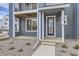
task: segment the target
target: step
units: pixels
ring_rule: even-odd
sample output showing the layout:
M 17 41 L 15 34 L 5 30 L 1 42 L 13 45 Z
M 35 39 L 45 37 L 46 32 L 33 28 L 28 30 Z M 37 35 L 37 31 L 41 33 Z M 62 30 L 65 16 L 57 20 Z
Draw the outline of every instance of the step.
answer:
M 55 46 L 55 43 L 43 42 L 40 43 L 43 45 Z
M 54 43 L 63 43 L 63 41 L 61 40 L 41 40 L 41 42 L 45 42 Z

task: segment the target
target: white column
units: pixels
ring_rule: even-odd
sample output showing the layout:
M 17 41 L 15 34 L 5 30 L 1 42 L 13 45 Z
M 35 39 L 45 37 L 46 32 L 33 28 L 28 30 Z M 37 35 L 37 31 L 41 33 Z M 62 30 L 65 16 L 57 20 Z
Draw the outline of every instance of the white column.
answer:
M 62 40 L 64 43 L 64 10 L 62 10 L 61 13 L 61 19 L 62 31 Z
M 13 19 L 13 37 L 15 37 L 15 16 L 13 15 L 14 16 Z
M 41 30 L 41 12 L 38 12 L 39 18 L 39 40 L 41 40 L 41 35 L 42 37 Z
M 42 12 L 42 39 L 44 39 L 44 12 Z
M 15 20 L 14 9 L 14 3 L 13 5 L 13 37 L 15 37 Z
M 37 38 L 39 38 L 39 20 L 38 11 L 37 14 Z
M 37 2 L 37 37 L 39 40 L 39 11 L 38 10 L 39 4 Z

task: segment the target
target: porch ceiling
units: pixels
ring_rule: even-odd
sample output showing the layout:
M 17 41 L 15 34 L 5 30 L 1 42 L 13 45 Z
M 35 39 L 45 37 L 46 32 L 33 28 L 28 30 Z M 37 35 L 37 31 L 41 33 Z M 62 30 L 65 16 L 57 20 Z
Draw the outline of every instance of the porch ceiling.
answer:
M 36 17 L 37 15 L 37 13 L 29 13 L 27 14 L 17 14 L 14 16 L 21 18 L 25 18 L 32 17 Z
M 55 14 L 61 11 L 63 9 L 52 9 L 54 10 L 51 9 L 43 11 L 47 14 Z

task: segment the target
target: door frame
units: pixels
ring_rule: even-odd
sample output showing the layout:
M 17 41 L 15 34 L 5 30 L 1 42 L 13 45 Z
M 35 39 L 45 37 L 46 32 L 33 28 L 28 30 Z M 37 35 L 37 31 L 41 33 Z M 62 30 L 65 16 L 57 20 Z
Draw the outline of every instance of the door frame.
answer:
M 56 37 L 56 16 L 54 15 L 50 16 L 46 16 L 46 37 Z M 53 36 L 49 36 L 47 33 L 48 29 L 47 31 L 47 18 L 50 17 L 54 17 L 54 35 Z

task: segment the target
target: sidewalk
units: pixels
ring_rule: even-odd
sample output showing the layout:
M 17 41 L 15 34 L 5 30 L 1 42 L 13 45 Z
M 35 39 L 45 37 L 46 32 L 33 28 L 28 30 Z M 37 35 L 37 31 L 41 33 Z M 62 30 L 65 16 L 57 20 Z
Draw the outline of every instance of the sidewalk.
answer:
M 55 56 L 55 46 L 42 45 L 33 53 L 32 57 L 33 56 Z

